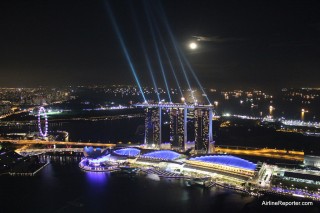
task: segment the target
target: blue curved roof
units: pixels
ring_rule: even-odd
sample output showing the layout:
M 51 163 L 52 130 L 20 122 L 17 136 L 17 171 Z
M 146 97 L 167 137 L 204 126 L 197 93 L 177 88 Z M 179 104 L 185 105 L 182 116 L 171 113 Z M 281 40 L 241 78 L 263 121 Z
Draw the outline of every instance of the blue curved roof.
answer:
M 114 151 L 114 153 L 119 154 L 117 155 L 131 156 L 135 156 L 140 154 L 140 150 L 135 148 L 122 148 L 124 149 L 119 149 Z
M 96 159 L 88 159 L 89 163 L 97 164 L 102 163 L 108 161 L 108 160 L 110 157 L 110 155 L 104 155 L 106 156 L 102 156 Z
M 188 160 L 195 161 L 199 161 L 209 163 L 221 164 L 223 165 L 235 167 L 242 168 L 242 169 L 255 170 L 256 166 L 256 164 L 238 157 L 227 155 L 214 155 L 212 156 L 203 156 L 191 158 Z
M 84 147 L 83 152 L 85 156 L 85 157 L 94 158 L 98 158 L 102 156 L 104 154 L 108 152 L 106 149 L 103 153 L 101 148 L 95 148 L 95 149 L 92 147 L 86 147 L 88 146 Z
M 88 153 L 92 153 L 94 151 L 93 147 L 89 147 L 85 146 L 84 149 L 84 151 Z
M 173 151 L 167 150 L 162 150 L 160 151 L 155 151 L 147 153 L 143 155 L 145 157 L 161 159 L 169 160 L 173 160 L 179 157 L 180 155 L 180 154 Z

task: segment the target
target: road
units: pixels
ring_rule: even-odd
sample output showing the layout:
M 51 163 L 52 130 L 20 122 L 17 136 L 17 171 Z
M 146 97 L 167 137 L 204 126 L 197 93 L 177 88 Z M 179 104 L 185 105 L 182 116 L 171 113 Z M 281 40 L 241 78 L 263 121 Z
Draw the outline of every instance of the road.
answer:
M 304 152 L 298 151 L 276 150 L 278 149 L 242 149 L 230 148 L 226 148 L 216 147 L 215 150 L 217 152 L 221 152 L 230 154 L 241 155 L 257 156 L 261 157 L 272 158 L 289 160 L 302 161 L 304 160 Z
M 115 144 L 99 143 L 81 142 L 68 142 L 50 141 L 32 140 L 0 140 L 0 143 L 5 142 L 10 142 L 15 144 L 28 145 L 36 144 L 51 145 L 63 145 L 80 146 L 90 146 L 107 147 L 114 147 L 117 145 Z
M 30 107 L 30 108 L 22 110 L 20 110 L 13 112 L 5 114 L 0 116 L 0 120 L 1 119 L 11 116 L 15 114 L 18 114 L 28 112 L 33 110 L 37 107 Z
M 268 148 L 260 149 L 248 149 L 228 148 L 216 147 L 215 150 L 216 152 L 229 153 L 227 154 L 241 155 L 256 156 L 269 158 L 282 159 L 288 160 L 303 161 L 304 159 L 304 152 L 298 151 L 292 151 L 272 149 L 266 149 Z M 0 144 L 2 142 L 10 142 L 15 144 L 28 145 L 38 144 L 49 145 L 58 145 L 81 146 L 85 146 L 106 147 L 114 147 L 117 145 L 115 144 L 100 143 L 80 142 L 62 142 L 52 141 L 30 140 L 0 140 Z

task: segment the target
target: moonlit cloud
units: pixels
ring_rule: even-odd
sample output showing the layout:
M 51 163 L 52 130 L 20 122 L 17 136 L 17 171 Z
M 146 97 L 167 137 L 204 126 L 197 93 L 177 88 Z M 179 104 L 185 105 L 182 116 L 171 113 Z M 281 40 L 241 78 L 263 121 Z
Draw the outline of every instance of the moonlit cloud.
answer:
M 229 38 L 225 37 L 225 38 L 218 36 L 191 36 L 194 38 L 198 41 L 208 42 L 221 43 L 226 42 L 241 41 L 246 39 L 240 38 Z

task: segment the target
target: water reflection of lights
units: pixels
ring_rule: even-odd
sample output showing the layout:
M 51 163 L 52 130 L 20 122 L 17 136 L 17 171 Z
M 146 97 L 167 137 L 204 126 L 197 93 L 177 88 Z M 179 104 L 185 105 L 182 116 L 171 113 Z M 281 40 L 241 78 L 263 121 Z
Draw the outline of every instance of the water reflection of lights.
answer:
M 102 183 L 107 181 L 108 177 L 108 173 L 92 172 L 86 172 L 85 175 L 86 173 L 86 177 L 89 182 L 95 182 Z

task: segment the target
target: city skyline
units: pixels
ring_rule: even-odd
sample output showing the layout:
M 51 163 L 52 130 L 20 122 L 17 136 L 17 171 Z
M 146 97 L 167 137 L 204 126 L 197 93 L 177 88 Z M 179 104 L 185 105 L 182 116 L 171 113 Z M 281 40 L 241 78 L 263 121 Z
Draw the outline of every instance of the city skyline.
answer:
M 186 57 L 204 87 L 223 88 L 239 88 L 250 87 L 261 88 L 302 87 L 318 87 L 318 66 L 319 28 L 320 18 L 317 12 L 320 4 L 315 1 L 305 2 L 299 1 L 265 2 L 241 2 L 225 3 L 210 1 L 188 1 L 184 3 L 177 1 L 160 1 L 178 46 Z M 32 1 L 20 3 L 2 3 L 1 21 L 4 51 L 2 53 L 0 67 L 2 75 L 0 82 L 1 87 L 9 86 L 20 87 L 46 85 L 111 84 L 136 84 L 119 43 L 106 9 L 105 1 L 90 3 L 83 1 L 68 1 L 42 2 Z M 152 87 L 151 80 L 132 15 L 131 7 L 137 17 L 144 43 L 159 87 L 164 87 L 164 85 L 156 55 L 153 50 L 153 43 L 144 8 L 145 1 L 136 2 L 124 1 L 120 2 L 108 1 L 121 32 L 137 73 L 142 85 Z M 170 39 L 158 13 L 158 2 L 149 5 L 151 17 L 157 21 L 161 33 L 156 33 L 158 43 L 168 81 L 169 87 L 178 88 L 172 75 L 158 36 L 160 34 L 169 53 L 182 87 L 187 87 L 176 57 Z M 187 46 L 191 42 L 197 42 L 197 49 L 191 49 Z M 197 86 L 194 80 L 191 86 Z M 193 78 L 189 72 L 189 79 Z
M 213 212 L 217 210 L 224 212 L 276 212 L 291 209 L 307 212 L 318 212 L 320 208 L 320 87 L 318 79 L 320 37 L 320 1 L 275 1 L 153 0 L 105 0 L 91 1 L 83 0 L 31 1 L 9 1 L 0 3 L 1 51 L 0 60 L 0 180 L 4 183 L 0 193 L 3 212 L 137 212 Z

